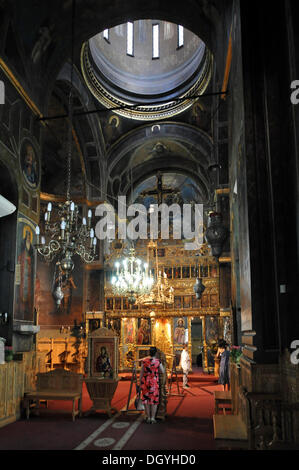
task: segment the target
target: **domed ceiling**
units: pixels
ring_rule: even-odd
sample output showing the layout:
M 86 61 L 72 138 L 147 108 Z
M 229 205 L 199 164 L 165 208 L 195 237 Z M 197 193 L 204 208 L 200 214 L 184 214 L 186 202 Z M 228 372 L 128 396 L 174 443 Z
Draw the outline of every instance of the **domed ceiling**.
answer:
M 109 108 L 114 108 L 115 113 L 132 119 L 145 120 L 154 120 L 175 115 L 191 107 L 195 100 L 187 100 L 188 95 L 201 95 L 206 89 L 210 80 L 212 69 L 212 56 L 202 40 L 182 26 L 167 22 L 151 20 L 140 20 L 133 22 L 129 22 L 101 32 L 84 43 L 81 53 L 81 65 L 84 78 L 90 90 L 100 103 Z

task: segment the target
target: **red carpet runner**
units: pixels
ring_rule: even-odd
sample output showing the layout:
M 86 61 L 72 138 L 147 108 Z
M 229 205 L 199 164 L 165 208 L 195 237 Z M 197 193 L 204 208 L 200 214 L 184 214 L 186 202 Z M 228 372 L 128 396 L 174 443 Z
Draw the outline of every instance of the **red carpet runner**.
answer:
M 111 418 L 99 411 L 71 422 L 71 402 L 48 401 L 48 410 L 41 405 L 40 416 L 32 414 L 28 422 L 25 418 L 0 429 L 0 450 L 130 450 L 214 450 L 214 445 L 212 416 L 214 412 L 213 390 L 221 390 L 214 377 L 204 374 L 195 373 L 190 376 L 189 383 L 191 388 L 184 392 L 184 397 L 171 395 L 168 399 L 167 416 L 166 420 L 154 425 L 149 425 L 143 422 L 143 415 L 137 414 L 128 414 L 120 411 L 126 409 L 130 383 L 129 379 L 120 381 L 112 404 L 119 412 Z M 84 384 L 83 391 L 83 401 L 82 405 L 83 413 L 89 410 L 92 404 Z M 173 383 L 172 390 L 173 394 L 177 393 L 177 386 Z M 134 384 L 132 397 L 134 398 L 135 388 Z

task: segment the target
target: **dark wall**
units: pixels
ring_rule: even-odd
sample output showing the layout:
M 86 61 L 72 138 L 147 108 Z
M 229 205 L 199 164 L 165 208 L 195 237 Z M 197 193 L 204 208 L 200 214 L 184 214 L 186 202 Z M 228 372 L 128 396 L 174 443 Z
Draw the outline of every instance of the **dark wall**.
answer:
M 240 7 L 241 30 L 237 27 L 235 31 L 230 104 L 232 118 L 230 132 L 230 182 L 232 190 L 237 182 L 237 193 L 231 201 L 233 219 L 238 216 L 240 232 L 233 235 L 233 247 L 240 261 L 233 263 L 234 269 L 240 268 L 241 325 L 246 356 L 259 362 L 274 362 L 282 348 L 288 347 L 295 334 L 294 327 L 295 313 L 298 309 L 298 298 L 295 287 L 298 283 L 298 235 L 296 231 L 297 215 L 296 209 L 298 204 L 295 195 L 297 191 L 296 170 L 296 154 L 293 110 L 290 101 L 290 50 L 289 23 L 286 18 L 286 8 L 288 2 L 278 1 L 270 13 L 266 2 L 235 2 L 236 13 Z M 282 286 L 286 286 L 286 294 L 281 292 Z

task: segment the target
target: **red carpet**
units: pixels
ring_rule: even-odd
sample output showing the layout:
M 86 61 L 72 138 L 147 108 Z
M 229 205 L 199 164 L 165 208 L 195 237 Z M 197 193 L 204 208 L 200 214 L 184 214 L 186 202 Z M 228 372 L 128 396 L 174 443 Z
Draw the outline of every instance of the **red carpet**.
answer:
M 0 429 L 0 450 L 109 450 L 113 449 L 120 450 L 214 450 L 213 428 L 212 417 L 214 409 L 213 391 L 221 389 L 212 376 L 197 373 L 190 376 L 189 383 L 192 387 L 185 392 L 183 397 L 172 395 L 168 397 L 167 419 L 154 425 L 149 425 L 143 422 L 143 415 L 137 414 L 117 413 L 111 419 L 101 411 L 71 422 L 71 402 L 48 401 L 48 410 L 42 406 L 39 417 L 32 413 L 28 422 L 25 418 Z M 119 383 L 112 405 L 119 411 L 126 408 L 130 384 L 124 377 Z M 89 410 L 92 404 L 84 383 L 82 405 L 83 413 Z M 177 394 L 177 386 L 173 383 L 172 392 Z M 135 392 L 134 384 L 132 399 Z

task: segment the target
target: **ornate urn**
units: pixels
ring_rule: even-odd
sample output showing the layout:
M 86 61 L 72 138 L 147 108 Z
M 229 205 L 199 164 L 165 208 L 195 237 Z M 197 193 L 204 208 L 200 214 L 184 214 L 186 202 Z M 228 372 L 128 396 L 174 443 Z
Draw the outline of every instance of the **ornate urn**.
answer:
M 207 242 L 211 248 L 213 256 L 217 258 L 221 255 L 222 251 L 223 245 L 228 235 L 228 229 L 223 225 L 222 216 L 219 212 L 212 212 L 209 216 L 208 227 L 206 231 L 205 236 Z

